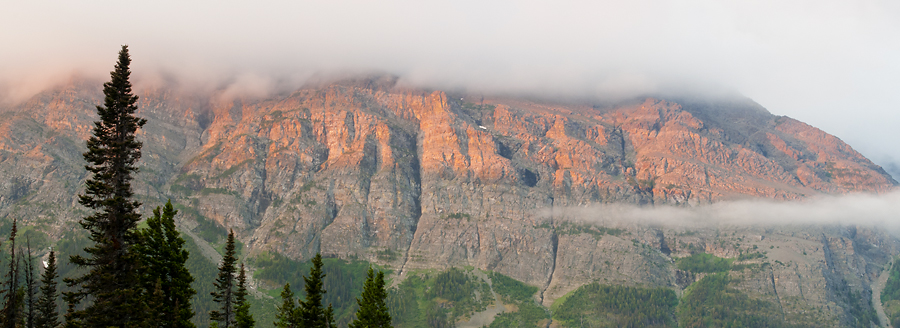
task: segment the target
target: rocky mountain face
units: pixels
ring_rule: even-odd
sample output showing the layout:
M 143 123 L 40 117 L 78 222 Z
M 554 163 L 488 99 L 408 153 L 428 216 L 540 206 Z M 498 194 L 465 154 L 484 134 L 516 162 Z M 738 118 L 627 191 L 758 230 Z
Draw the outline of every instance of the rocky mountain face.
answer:
M 274 251 L 295 259 L 307 259 L 317 252 L 334 257 L 357 257 L 392 267 L 400 276 L 412 270 L 467 266 L 499 272 L 541 288 L 537 300 L 545 305 L 581 285 L 593 281 L 678 288 L 696 279 L 673 268 L 672 257 L 703 251 L 729 258 L 756 249 L 768 251 L 768 260 L 780 263 L 760 272 L 747 271 L 740 287 L 756 296 L 777 301 L 785 315 L 847 322 L 845 290 L 871 297 L 871 284 L 900 246 L 896 238 L 862 227 L 802 227 L 773 229 L 762 227 L 720 227 L 696 230 L 647 226 L 597 227 L 563 216 L 548 216 L 544 210 L 604 203 L 692 206 L 730 199 L 758 197 L 792 201 L 820 194 L 890 191 L 897 183 L 886 172 L 834 136 L 796 120 L 771 114 L 750 100 L 643 99 L 612 105 L 566 104 L 399 88 L 392 77 L 372 77 L 308 86 L 290 94 L 265 100 L 230 99 L 217 95 L 193 95 L 173 89 L 139 90 L 139 115 L 150 121 L 139 134 L 145 148 L 135 189 L 149 207 L 171 198 L 181 209 L 184 228 L 211 223 L 237 231 L 248 255 Z M 80 81 L 39 94 L 25 103 L 0 109 L 0 218 L 18 217 L 55 239 L 76 227 L 72 223 L 85 214 L 76 197 L 86 177 L 81 156 L 101 99 L 100 84 Z

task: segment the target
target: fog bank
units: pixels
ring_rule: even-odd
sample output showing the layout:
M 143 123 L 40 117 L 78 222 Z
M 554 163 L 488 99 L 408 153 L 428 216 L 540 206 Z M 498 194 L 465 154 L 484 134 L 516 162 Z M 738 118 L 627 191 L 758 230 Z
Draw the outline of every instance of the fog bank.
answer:
M 900 232 L 900 189 L 885 194 L 865 194 L 861 193 L 835 196 L 820 196 L 802 201 L 775 201 L 760 199 L 725 201 L 707 205 L 691 206 L 642 206 L 615 204 L 584 207 L 575 207 L 544 209 L 538 212 L 544 220 L 581 222 L 609 226 L 619 226 L 635 224 L 659 226 L 693 228 L 729 226 L 774 226 L 797 225 L 859 225 L 885 228 L 895 233 Z

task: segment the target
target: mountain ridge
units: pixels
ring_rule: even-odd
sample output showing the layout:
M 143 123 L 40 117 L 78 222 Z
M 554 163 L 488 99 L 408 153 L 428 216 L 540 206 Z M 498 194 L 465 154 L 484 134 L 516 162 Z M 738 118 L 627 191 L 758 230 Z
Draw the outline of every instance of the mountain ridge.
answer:
M 793 201 L 819 194 L 890 191 L 897 183 L 886 172 L 837 138 L 797 120 L 773 115 L 751 100 L 716 101 L 645 98 L 619 104 L 603 105 L 539 102 L 396 86 L 396 77 L 378 76 L 309 85 L 286 95 L 263 100 L 191 94 L 162 88 L 139 91 L 138 115 L 150 121 L 139 134 L 145 148 L 134 190 L 148 207 L 170 198 L 180 208 L 184 227 L 234 227 L 250 256 L 273 251 L 295 259 L 306 259 L 318 252 L 330 257 L 359 258 L 398 269 L 399 273 L 464 265 L 499 272 L 541 288 L 537 300 L 546 306 L 578 286 L 599 279 L 620 284 L 678 287 L 678 271 L 670 265 L 672 258 L 702 251 L 729 258 L 747 250 L 750 241 L 723 243 L 719 231 L 705 230 L 692 234 L 683 228 L 632 227 L 621 230 L 583 225 L 565 217 L 539 217 L 538 209 L 608 203 L 691 206 L 750 196 Z M 0 112 L 6 123 L 0 123 L 0 217 L 22 216 L 28 224 L 43 227 L 51 238 L 76 227 L 72 224 L 85 213 L 74 200 L 85 177 L 81 155 L 100 99 L 98 86 L 75 82 Z M 790 245 L 807 266 L 790 269 L 804 278 L 787 278 L 787 267 L 768 272 L 795 285 L 770 285 L 777 295 L 797 293 L 797 286 L 831 285 L 800 305 L 816 307 L 830 303 L 837 281 L 858 281 L 865 292 L 873 274 L 898 247 L 895 238 L 859 227 L 818 227 L 819 234 L 789 229 L 775 233 L 755 228 L 733 228 L 760 246 Z M 857 254 L 860 245 L 881 245 L 877 252 Z M 855 264 L 846 268 L 832 259 L 845 257 Z

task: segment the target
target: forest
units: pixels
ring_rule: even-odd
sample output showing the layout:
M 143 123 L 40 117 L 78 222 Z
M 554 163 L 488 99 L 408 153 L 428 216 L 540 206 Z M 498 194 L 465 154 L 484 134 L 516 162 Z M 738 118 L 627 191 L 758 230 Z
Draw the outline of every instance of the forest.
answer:
M 673 290 L 664 288 L 646 288 L 604 285 L 594 283 L 581 287 L 567 297 L 554 313 L 554 318 L 563 322 L 569 327 L 675 327 L 673 314 L 678 300 Z
M 883 289 L 880 297 L 883 304 L 884 310 L 890 321 L 890 324 L 895 327 L 900 327 L 900 265 L 896 265 L 898 260 L 894 259 L 893 264 L 889 272 L 889 276 Z
M 729 286 L 731 279 L 728 273 L 721 272 L 708 275 L 691 285 L 685 292 L 677 307 L 677 317 L 679 325 L 683 327 L 785 327 L 782 311 L 773 303 L 748 297 L 747 295 Z

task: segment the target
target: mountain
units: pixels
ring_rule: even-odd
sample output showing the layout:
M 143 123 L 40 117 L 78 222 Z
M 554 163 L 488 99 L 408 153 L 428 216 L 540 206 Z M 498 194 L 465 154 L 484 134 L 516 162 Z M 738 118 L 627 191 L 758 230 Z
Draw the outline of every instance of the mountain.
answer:
M 887 192 L 898 184 L 889 174 L 836 137 L 792 118 L 773 115 L 751 100 L 651 97 L 613 104 L 541 101 L 399 87 L 392 76 L 370 76 L 309 85 L 292 93 L 263 100 L 227 97 L 226 93 L 194 94 L 174 87 L 139 90 L 139 115 L 149 120 L 139 134 L 145 145 L 135 189 L 146 206 L 157 206 L 170 197 L 182 212 L 181 226 L 215 245 L 224 228 L 235 228 L 247 257 L 278 253 L 299 261 L 320 252 L 327 257 L 362 259 L 394 269 L 398 281 L 421 270 L 473 267 L 503 274 L 538 288 L 535 299 L 546 307 L 581 286 L 593 282 L 630 286 L 664 287 L 680 291 L 706 274 L 679 269 L 672 261 L 702 252 L 751 264 L 782 264 L 745 269 L 735 288 L 778 305 L 786 321 L 801 322 L 815 316 L 817 322 L 851 324 L 855 317 L 852 296 L 872 298 L 872 284 L 900 247 L 897 239 L 881 231 L 855 226 L 688 228 L 642 226 L 598 227 L 563 216 L 546 216 L 544 210 L 607 203 L 692 206 L 742 198 L 799 200 L 816 195 L 861 192 Z M 44 235 L 46 245 L 78 227 L 75 223 L 86 212 L 75 201 L 86 177 L 81 156 L 101 99 L 100 82 L 75 81 L 42 93 L 21 104 L 0 108 L 0 218 L 16 217 Z M 766 251 L 765 257 L 739 258 Z M 872 310 L 871 302 L 859 306 Z

